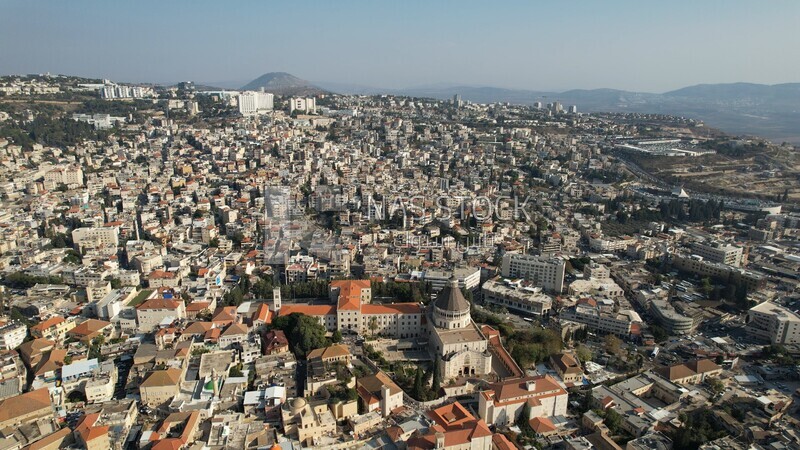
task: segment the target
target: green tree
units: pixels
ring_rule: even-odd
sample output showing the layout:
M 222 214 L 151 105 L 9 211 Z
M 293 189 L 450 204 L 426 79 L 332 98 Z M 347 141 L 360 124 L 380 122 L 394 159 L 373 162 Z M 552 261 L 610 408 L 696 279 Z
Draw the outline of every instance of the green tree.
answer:
M 440 360 L 438 354 L 433 363 L 432 385 L 431 390 L 434 396 L 438 396 L 441 388 Z
M 653 325 L 650 329 L 655 341 L 659 343 L 666 341 L 669 337 L 669 334 L 661 327 L 657 325 Z
M 418 400 L 424 401 L 424 377 L 422 369 L 418 366 L 416 369 L 413 387 L 412 390 L 412 397 Z
M 620 353 L 622 341 L 614 335 L 609 334 L 605 336 L 604 341 L 604 348 L 606 352 L 612 355 L 616 355 Z
M 591 361 L 593 357 L 593 353 L 589 347 L 581 343 L 576 349 L 575 353 L 579 360 L 583 362 Z
M 271 325 L 275 328 L 284 331 L 293 351 L 298 357 L 303 358 L 312 350 L 328 346 L 329 342 L 325 335 L 327 330 L 319 322 L 316 318 L 298 313 L 293 313 L 289 315 L 277 317 Z
M 612 408 L 606 409 L 604 422 L 611 432 L 615 434 L 619 432 L 622 421 L 622 417 L 617 411 Z
M 714 377 L 710 377 L 705 380 L 711 390 L 715 394 L 719 394 L 725 390 L 725 384 L 718 378 Z
M 710 278 L 706 277 L 702 280 L 702 285 L 701 289 L 703 293 L 707 296 L 709 296 L 710 295 L 714 288 L 713 284 L 711 282 Z

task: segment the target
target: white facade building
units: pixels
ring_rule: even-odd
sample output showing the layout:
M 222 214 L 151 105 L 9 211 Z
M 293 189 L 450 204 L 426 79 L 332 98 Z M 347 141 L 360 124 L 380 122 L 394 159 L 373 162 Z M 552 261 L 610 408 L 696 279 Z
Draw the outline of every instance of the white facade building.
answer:
M 239 111 L 243 116 L 249 116 L 262 114 L 273 110 L 274 106 L 274 96 L 272 93 L 247 91 L 239 94 L 237 98 Z
M 770 302 L 764 302 L 750 309 L 747 318 L 747 330 L 753 334 L 769 340 L 773 344 L 800 344 L 800 315 L 797 313 L 783 306 Z
M 24 341 L 24 340 L 27 335 L 27 327 L 23 324 L 15 322 L 11 322 L 0 327 L 0 349 L 9 350 L 13 350 L 20 346 Z
M 563 259 L 520 254 L 509 253 L 503 256 L 501 271 L 502 276 L 508 278 L 516 278 L 523 277 L 531 281 L 536 285 L 541 287 L 548 291 L 559 293 L 563 291 L 564 274 L 566 265 Z

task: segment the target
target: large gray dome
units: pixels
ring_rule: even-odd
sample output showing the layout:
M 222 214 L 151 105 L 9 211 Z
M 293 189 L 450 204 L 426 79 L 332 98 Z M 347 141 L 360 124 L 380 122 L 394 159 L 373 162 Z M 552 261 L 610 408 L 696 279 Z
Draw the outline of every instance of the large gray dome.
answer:
M 435 306 L 443 311 L 462 312 L 470 310 L 470 305 L 463 295 L 457 281 L 452 281 L 440 291 L 435 302 Z

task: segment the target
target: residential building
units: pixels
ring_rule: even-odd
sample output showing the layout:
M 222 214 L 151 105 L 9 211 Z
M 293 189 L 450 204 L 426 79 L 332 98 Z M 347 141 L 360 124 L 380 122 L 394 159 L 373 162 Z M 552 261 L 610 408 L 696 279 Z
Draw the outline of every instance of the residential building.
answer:
M 736 246 L 719 242 L 707 243 L 698 243 L 691 244 L 692 253 L 712 262 L 724 264 L 735 267 L 741 267 L 743 256 L 743 248 Z
M 765 302 L 751 308 L 748 312 L 746 320 L 746 329 L 753 335 L 769 341 L 770 343 L 779 345 L 796 344 L 800 344 L 800 314 L 788 308 L 773 302 Z
M 179 392 L 182 375 L 182 370 L 175 368 L 170 368 L 163 370 L 155 370 L 147 374 L 139 385 L 139 389 L 142 402 L 152 407 L 163 406 L 172 400 Z
M 13 350 L 20 346 L 24 341 L 27 335 L 28 331 L 27 327 L 23 324 L 18 322 L 10 322 L 0 326 L 0 349 L 7 350 Z
M 144 301 L 136 307 L 136 317 L 139 330 L 146 332 L 152 331 L 160 324 L 166 320 L 171 319 L 181 319 L 186 317 L 185 306 L 184 302 L 173 298 L 164 298 L 156 297 Z
M 561 293 L 563 290 L 564 276 L 566 264 L 564 260 L 559 258 L 547 257 L 512 253 L 508 253 L 503 256 L 501 272 L 502 276 L 506 278 L 518 278 L 522 277 L 531 281 L 535 286 L 539 286 L 548 292 Z
M 542 292 L 541 288 L 526 286 L 523 280 L 498 279 L 487 280 L 482 286 L 482 297 L 484 303 L 504 307 L 512 311 L 530 315 L 543 316 L 549 315 L 552 305 L 552 298 Z
M 378 371 L 376 374 L 359 378 L 356 383 L 356 389 L 365 411 L 370 412 L 375 411 L 379 411 L 382 417 L 387 417 L 398 408 L 403 406 L 403 397 L 404 393 L 401 388 L 382 371 Z
M 237 97 L 239 112 L 245 116 L 259 115 L 273 110 L 274 97 L 273 93 L 248 91 L 240 93 Z

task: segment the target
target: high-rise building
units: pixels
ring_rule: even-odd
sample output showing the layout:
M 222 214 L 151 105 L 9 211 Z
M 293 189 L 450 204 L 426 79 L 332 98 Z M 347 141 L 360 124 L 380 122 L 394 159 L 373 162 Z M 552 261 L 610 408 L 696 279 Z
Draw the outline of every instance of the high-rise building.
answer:
M 462 99 L 460 94 L 455 94 L 453 97 L 453 105 L 458 108 L 462 107 L 463 105 Z
M 800 343 L 800 315 L 796 312 L 790 309 L 772 302 L 764 302 L 750 309 L 747 316 L 746 323 L 746 330 L 751 334 L 768 340 L 773 344 L 783 345 Z
M 255 92 L 249 91 L 241 93 L 237 98 L 239 110 L 240 113 L 245 116 L 249 116 L 262 114 L 272 110 L 274 105 L 274 96 L 272 93 L 262 92 Z
M 316 113 L 316 103 L 314 98 L 308 98 L 294 97 L 289 100 L 290 109 L 290 113 L 296 110 L 301 111 L 307 113 Z
M 576 114 L 577 112 L 577 106 L 575 105 L 571 105 L 570 107 L 569 105 L 568 112 L 571 114 Z
M 730 265 L 736 267 L 740 267 L 742 262 L 743 254 L 743 248 L 728 244 L 724 244 L 719 242 L 709 244 L 701 243 L 694 243 L 692 246 L 692 253 L 714 262 Z
M 565 263 L 563 259 L 557 258 L 518 254 L 509 253 L 503 256 L 501 271 L 503 277 L 523 277 L 534 282 L 535 285 L 540 286 L 546 290 L 561 293 L 563 290 L 563 285 L 565 270 Z

